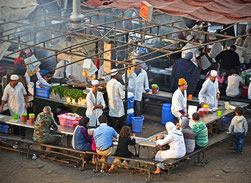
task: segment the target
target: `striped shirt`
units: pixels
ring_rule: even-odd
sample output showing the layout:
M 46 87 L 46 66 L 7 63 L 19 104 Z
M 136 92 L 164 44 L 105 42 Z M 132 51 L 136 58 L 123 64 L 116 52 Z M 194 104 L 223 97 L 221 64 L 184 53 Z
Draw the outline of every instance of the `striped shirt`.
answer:
M 196 145 L 200 146 L 201 147 L 205 147 L 208 143 L 208 130 L 204 122 L 203 121 L 199 121 L 194 124 L 192 129 L 194 133 L 195 137 L 195 141 Z

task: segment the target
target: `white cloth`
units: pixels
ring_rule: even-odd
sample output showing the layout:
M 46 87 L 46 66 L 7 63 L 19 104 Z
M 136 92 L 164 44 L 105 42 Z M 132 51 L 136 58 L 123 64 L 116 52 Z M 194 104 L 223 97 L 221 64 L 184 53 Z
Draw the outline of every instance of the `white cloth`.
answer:
M 248 99 L 251 100 L 251 82 L 249 83 L 248 94 Z
M 239 87 L 241 83 L 244 84 L 244 80 L 243 82 L 242 76 L 241 78 L 239 75 L 236 74 L 235 74 L 228 76 L 228 78 L 227 83 L 228 81 L 228 83 L 226 91 L 226 95 L 232 97 L 237 97 L 235 96 L 239 95 Z
M 103 107 L 104 110 L 105 106 L 105 102 L 103 96 L 101 92 L 97 92 L 97 96 L 96 98 L 92 91 L 90 91 L 87 95 L 86 100 L 87 104 L 86 117 L 88 117 L 90 119 L 90 123 L 89 126 L 94 127 L 96 127 L 98 123 L 98 118 L 102 115 L 103 111 L 101 108 L 95 109 L 94 108 L 94 104 L 101 104 Z
M 209 77 L 203 84 L 198 96 L 199 100 L 199 103 L 201 103 L 203 102 L 209 105 L 210 108 L 217 108 L 218 106 L 218 101 L 216 97 L 217 93 L 221 93 L 219 91 L 218 83 L 218 79 L 216 77 L 215 82 L 212 82 Z
M 68 63 L 67 61 L 63 60 L 61 60 L 58 64 L 57 62 L 56 68 L 59 68 L 60 69 L 56 69 L 54 75 L 54 76 L 64 78 L 65 76 L 64 77 L 64 72 L 66 72 L 66 71 L 67 66 L 66 68 L 64 67 L 61 66 L 63 66 Z M 60 68 L 58 67 L 62 67 L 63 68 Z
M 98 73 L 98 79 L 104 79 L 107 83 L 111 78 L 111 76 L 109 75 L 105 75 L 104 68 L 104 64 L 99 68 Z
M 198 68 L 198 64 L 196 58 L 196 56 L 197 58 L 200 54 L 199 50 L 196 48 L 192 48 L 190 47 L 194 47 L 195 45 L 188 43 L 182 48 L 183 52 L 182 50 L 182 57 L 183 59 L 188 52 L 192 52 L 193 54 L 193 56 L 191 60 Z M 186 49 L 188 50 L 183 50 L 185 49 Z M 191 48 L 192 49 L 188 49 L 190 48 Z
M 89 76 L 91 76 L 98 70 L 95 65 L 91 59 L 85 59 L 82 66 L 83 68 Z
M 211 49 L 208 55 L 209 57 L 214 59 L 221 51 L 223 51 L 221 44 L 218 42 L 213 44 Z
M 177 127 L 171 122 L 167 122 L 169 123 L 166 123 L 166 130 L 168 131 L 168 135 L 163 139 L 158 140 L 155 142 L 159 145 L 165 145 L 167 144 L 171 147 L 167 150 L 159 150 L 155 156 L 155 160 L 158 161 L 163 161 L 170 158 L 180 158 L 186 155 L 186 149 L 183 135 L 181 131 L 175 128 Z M 159 163 L 158 165 L 160 165 Z
M 26 72 L 24 76 L 25 76 L 26 82 L 28 88 L 28 92 L 32 95 L 34 95 L 34 82 L 32 82 L 31 83 L 30 78 L 27 72 Z M 39 72 L 36 73 L 38 80 L 36 83 L 36 87 L 39 88 L 41 87 L 39 85 L 41 84 L 46 85 L 50 85 L 47 81 L 43 79 L 43 78 L 40 74 Z
M 185 112 L 187 112 L 187 93 L 185 89 L 184 94 L 183 96 L 182 91 L 178 88 L 174 93 L 172 97 L 172 102 L 171 111 L 174 116 L 179 119 L 182 115 L 179 111 L 182 110 Z
M 81 82 L 85 82 L 83 83 L 87 82 L 85 77 L 82 75 L 83 71 L 83 70 L 82 66 L 76 63 L 72 64 L 66 67 L 66 75 L 68 79 L 71 74 L 74 78 L 74 80 Z
M 123 91 L 121 83 L 119 82 L 115 79 L 111 79 L 107 84 L 106 88 L 107 90 L 108 97 L 109 111 L 109 116 L 114 117 L 121 117 L 125 114 L 124 112 L 124 108 L 122 99 L 124 99 L 124 91 Z
M 138 76 L 137 75 L 134 71 L 130 77 L 129 75 L 128 87 L 128 91 L 133 93 L 134 95 L 134 100 L 138 101 L 142 101 L 142 97 L 143 93 L 145 90 L 149 90 L 149 85 L 147 73 L 146 71 L 142 69 Z M 124 78 L 125 77 L 123 73 L 123 80 Z
M 14 89 L 9 83 L 4 90 L 2 98 L 2 100 L 7 101 L 8 101 L 9 110 L 12 117 L 15 113 L 19 114 L 19 117 L 23 116 L 22 115 L 22 113 L 27 113 L 27 111 L 25 107 L 25 102 L 24 95 L 27 95 L 27 93 L 22 83 L 21 82 L 17 82 L 19 83 L 17 84 Z

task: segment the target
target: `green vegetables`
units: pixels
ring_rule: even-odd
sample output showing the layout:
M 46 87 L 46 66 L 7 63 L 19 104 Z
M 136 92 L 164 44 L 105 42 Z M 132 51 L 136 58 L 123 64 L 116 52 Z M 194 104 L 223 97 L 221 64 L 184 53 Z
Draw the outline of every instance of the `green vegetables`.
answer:
M 77 103 L 79 99 L 84 99 L 86 98 L 86 94 L 81 90 L 77 89 L 70 89 L 66 87 L 58 86 L 54 86 L 49 89 L 50 95 L 52 91 L 53 93 L 54 91 L 55 96 L 57 93 L 61 99 L 64 97 L 68 97 L 72 100 L 71 101 L 74 99 L 76 103 Z

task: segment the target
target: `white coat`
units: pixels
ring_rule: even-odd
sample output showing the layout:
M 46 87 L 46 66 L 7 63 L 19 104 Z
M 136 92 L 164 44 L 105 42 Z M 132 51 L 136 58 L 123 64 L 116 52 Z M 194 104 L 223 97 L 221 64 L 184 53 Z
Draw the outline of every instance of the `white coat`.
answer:
M 128 91 L 133 93 L 134 95 L 134 100 L 138 101 L 142 101 L 142 98 L 143 92 L 149 90 L 149 85 L 147 73 L 146 71 L 142 69 L 138 76 L 137 75 L 134 71 L 130 77 L 129 75 L 128 87 Z
M 34 82 L 32 82 L 31 83 L 30 78 L 27 72 L 25 74 L 26 83 L 28 88 L 29 93 L 32 95 L 34 95 Z M 37 75 L 38 81 L 36 83 L 36 87 L 39 88 L 41 87 L 39 86 L 40 84 L 47 85 L 51 85 L 44 79 L 43 78 L 38 71 L 36 74 Z
M 187 112 L 187 93 L 185 89 L 184 94 L 183 96 L 182 91 L 178 88 L 174 93 L 172 97 L 172 102 L 171 111 L 174 116 L 179 119 L 182 115 L 179 111 L 182 110 L 185 112 Z
M 221 44 L 217 42 L 218 43 L 214 43 L 212 46 L 211 50 L 208 55 L 209 57 L 215 59 L 216 56 L 222 51 L 223 51 Z
M 106 88 L 107 90 L 108 97 L 109 111 L 109 116 L 114 117 L 120 117 L 124 116 L 124 108 L 123 101 L 122 101 L 124 98 L 124 91 L 123 91 L 121 83 L 119 82 L 115 79 L 111 79 L 107 84 Z
M 216 96 L 218 92 L 219 93 L 218 80 L 216 77 L 215 82 L 213 82 L 211 81 L 209 77 L 203 84 L 198 96 L 199 100 L 199 103 L 201 103 L 203 102 L 209 105 L 210 108 L 217 108 L 218 106 L 218 101 Z
M 2 98 L 2 100 L 7 101 L 8 101 L 9 110 L 12 117 L 15 113 L 19 114 L 19 117 L 23 116 L 22 115 L 22 113 L 27 113 L 27 111 L 25 107 L 25 102 L 24 95 L 27 95 L 27 93 L 22 83 L 18 82 L 14 89 L 9 83 L 4 90 Z
M 98 118 L 102 115 L 103 111 L 101 108 L 95 109 L 94 108 L 94 104 L 101 104 L 103 107 L 104 110 L 105 106 L 105 102 L 103 96 L 101 92 L 97 92 L 97 96 L 96 98 L 92 91 L 90 91 L 87 95 L 86 100 L 87 104 L 86 117 L 88 117 L 90 119 L 90 123 L 89 126 L 94 127 L 96 127 L 98 124 Z
M 168 135 L 163 139 L 157 140 L 156 143 L 157 144 L 162 146 L 167 144 L 171 147 L 167 150 L 159 150 L 155 156 L 155 160 L 158 161 L 164 161 L 167 159 L 173 158 L 174 159 L 183 157 L 186 153 L 186 149 L 183 135 L 180 131 L 176 129 L 176 127 L 172 122 L 168 122 L 167 124 L 166 122 L 166 128 L 168 132 Z M 164 168 L 160 166 L 160 164 L 157 165 L 162 168 Z
M 66 75 L 68 79 L 71 74 L 74 78 L 74 80 L 81 82 L 85 82 L 83 83 L 87 82 L 86 77 L 85 77 L 82 75 L 83 71 L 82 65 L 80 65 L 76 63 L 72 64 L 66 67 Z
M 188 43 L 181 49 L 183 50 L 182 53 L 182 57 L 183 59 L 188 52 L 192 52 L 193 54 L 193 56 L 191 60 L 198 68 L 198 64 L 196 58 L 196 57 L 200 56 L 200 53 L 198 49 L 196 48 L 192 48 L 190 47 L 194 47 L 195 45 Z M 188 49 L 190 48 L 191 48 L 192 49 Z M 185 49 L 187 50 L 184 50 Z

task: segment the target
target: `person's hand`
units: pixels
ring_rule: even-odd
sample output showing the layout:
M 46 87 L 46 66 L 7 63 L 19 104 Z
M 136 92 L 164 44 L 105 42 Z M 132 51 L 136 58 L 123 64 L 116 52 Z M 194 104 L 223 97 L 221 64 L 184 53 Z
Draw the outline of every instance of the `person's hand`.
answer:
M 232 134 L 230 132 L 226 132 L 226 134 Z
M 26 101 L 25 106 L 26 110 L 28 107 L 28 103 Z
M 220 96 L 220 95 L 221 94 L 217 93 L 216 97 L 219 101 Z
M 201 107 L 203 107 L 203 105 L 207 105 L 205 104 L 207 103 L 203 102 L 201 103 Z
M 180 127 L 180 123 L 177 123 L 176 126 L 177 129 L 181 128 Z
M 187 117 L 190 115 L 188 113 L 184 113 L 184 116 Z
M 149 94 L 149 92 L 146 92 L 145 95 L 148 96 Z
M 224 72 L 220 74 L 222 75 L 220 76 L 223 76 L 223 78 L 226 74 L 226 72 Z

